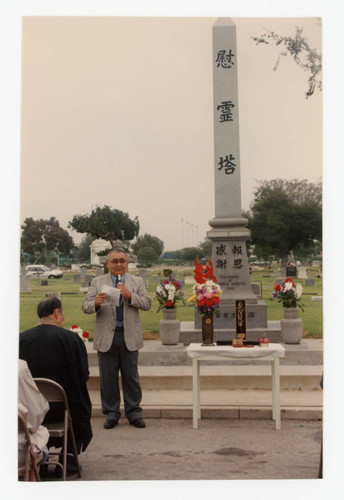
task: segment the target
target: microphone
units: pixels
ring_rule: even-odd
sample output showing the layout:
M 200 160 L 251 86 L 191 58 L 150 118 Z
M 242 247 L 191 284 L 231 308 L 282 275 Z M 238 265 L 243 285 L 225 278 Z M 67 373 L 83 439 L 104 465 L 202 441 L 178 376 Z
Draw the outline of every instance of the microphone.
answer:
M 119 275 L 118 273 L 117 279 L 117 283 L 121 283 L 122 278 L 120 273 Z

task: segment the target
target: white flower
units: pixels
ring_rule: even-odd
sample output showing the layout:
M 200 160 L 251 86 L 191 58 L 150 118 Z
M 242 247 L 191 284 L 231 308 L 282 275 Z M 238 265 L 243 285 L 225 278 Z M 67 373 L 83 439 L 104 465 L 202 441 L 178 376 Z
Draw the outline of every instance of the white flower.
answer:
M 296 284 L 296 288 L 294 293 L 295 293 L 296 298 L 300 298 L 302 294 L 303 289 L 301 285 L 301 284 L 297 283 L 299 284 Z
M 293 287 L 293 286 L 292 282 L 288 281 L 290 282 L 286 282 L 284 286 L 284 291 L 288 291 L 292 289 Z

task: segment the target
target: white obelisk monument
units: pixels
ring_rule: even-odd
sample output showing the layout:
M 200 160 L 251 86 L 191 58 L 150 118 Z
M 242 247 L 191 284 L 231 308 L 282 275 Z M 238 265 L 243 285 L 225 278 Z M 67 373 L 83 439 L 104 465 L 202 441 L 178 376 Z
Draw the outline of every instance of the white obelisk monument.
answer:
M 214 323 L 217 340 L 232 338 L 235 334 L 235 300 L 245 300 L 247 336 L 248 340 L 257 340 L 262 334 L 270 336 L 272 340 L 278 340 L 280 335 L 280 326 L 268 327 L 266 304 L 253 293 L 250 279 L 246 245 L 250 232 L 247 228 L 248 220 L 242 216 L 241 195 L 239 124 L 238 80 L 238 56 L 236 42 L 236 26 L 230 18 L 219 18 L 213 27 L 213 53 L 212 57 L 213 73 L 214 117 L 214 165 L 215 187 L 215 217 L 209 222 L 211 229 L 207 235 L 212 242 L 212 260 L 215 274 L 222 289 L 220 312 L 215 316 Z M 201 317 L 195 313 L 195 328 L 201 328 Z

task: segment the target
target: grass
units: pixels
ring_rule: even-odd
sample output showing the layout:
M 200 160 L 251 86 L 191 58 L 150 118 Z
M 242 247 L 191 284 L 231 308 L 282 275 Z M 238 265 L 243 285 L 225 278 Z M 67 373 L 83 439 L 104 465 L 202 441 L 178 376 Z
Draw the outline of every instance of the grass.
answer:
M 48 279 L 48 286 L 42 286 L 39 279 L 35 279 L 30 282 L 32 293 L 22 292 L 20 296 L 20 332 L 33 327 L 38 321 L 36 310 L 39 301 L 44 298 L 47 292 L 60 292 L 65 311 L 65 327 L 69 328 L 73 323 L 92 334 L 94 330 L 95 315 L 87 315 L 82 312 L 81 306 L 86 294 L 79 290 L 81 284 L 73 283 L 74 272 L 65 272 L 64 277 L 58 280 Z M 311 338 L 322 338 L 323 322 L 323 302 L 315 302 L 310 299 L 315 295 L 322 296 L 322 279 L 315 277 L 319 270 L 312 270 L 308 272 L 308 278 L 315 278 L 315 287 L 304 287 L 303 300 L 305 307 L 305 312 L 300 311 L 299 316 L 303 319 L 304 337 Z M 139 311 L 145 340 L 159 338 L 159 321 L 162 317 L 162 311 L 157 314 L 158 303 L 155 297 L 155 290 L 158 283 L 152 278 L 158 272 L 148 271 L 148 292 L 153 300 L 151 311 Z M 272 271 L 264 270 L 253 270 L 251 277 L 251 283 L 258 283 L 262 286 L 263 298 L 267 304 L 268 314 L 268 320 L 279 320 L 283 318 L 283 309 L 280 303 L 270 299 L 276 278 L 272 276 Z M 179 303 L 178 307 L 177 316 L 180 321 L 192 321 L 194 317 L 193 307 L 187 303 Z M 192 294 L 192 285 L 184 285 L 186 299 Z M 182 271 L 178 269 L 177 278 L 183 279 Z M 295 280 L 299 282 L 304 286 L 304 280 Z M 192 274 L 192 269 L 188 268 L 189 274 Z M 161 270 L 159 278 L 163 278 Z

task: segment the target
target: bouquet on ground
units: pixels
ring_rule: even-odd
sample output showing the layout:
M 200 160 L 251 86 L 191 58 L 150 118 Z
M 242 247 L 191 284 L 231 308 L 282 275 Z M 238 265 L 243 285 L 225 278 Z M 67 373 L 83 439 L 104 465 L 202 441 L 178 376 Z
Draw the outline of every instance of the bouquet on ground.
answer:
M 196 282 L 193 287 L 193 295 L 188 300 L 188 302 L 193 302 L 197 308 L 198 312 L 201 314 L 206 314 L 217 311 L 219 309 L 221 289 L 217 283 L 217 279 L 214 275 L 213 265 L 211 260 L 209 257 L 205 268 L 203 266 L 196 257 L 195 262 L 194 278 Z
M 278 302 L 282 303 L 284 308 L 293 308 L 300 307 L 303 312 L 304 310 L 304 305 L 301 300 L 302 292 L 303 289 L 300 283 L 294 284 L 291 278 L 287 278 L 283 284 L 278 284 L 278 283 L 274 285 L 274 291 L 272 295 L 273 299 L 277 298 Z
M 176 302 L 180 300 L 184 302 L 184 293 L 181 281 L 173 279 L 165 279 L 157 286 L 156 291 L 156 297 L 159 303 L 159 306 L 157 312 L 165 308 L 171 309 L 175 307 Z
M 85 343 L 88 342 L 88 339 L 90 335 L 87 331 L 84 331 L 75 324 L 74 324 L 70 326 L 70 331 L 72 331 L 78 334 L 79 336 Z

